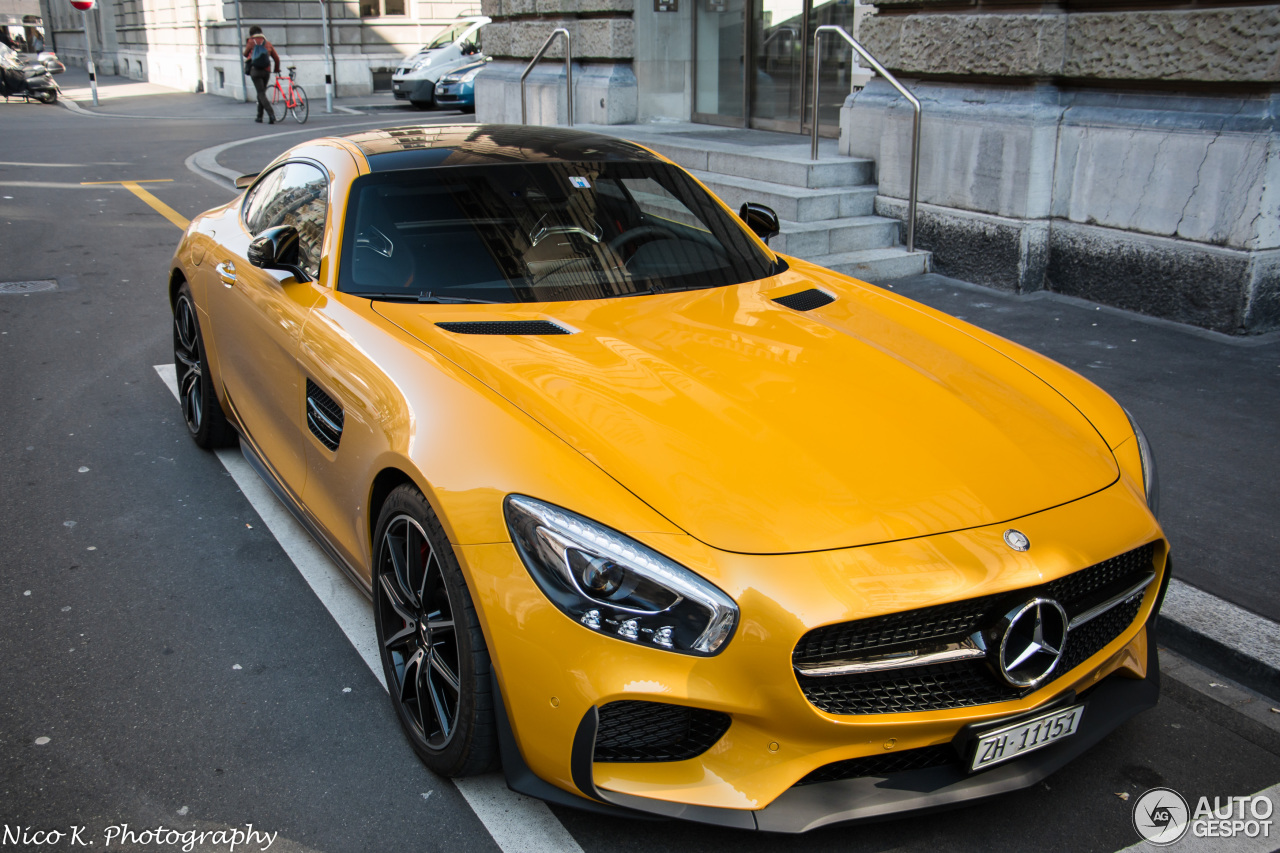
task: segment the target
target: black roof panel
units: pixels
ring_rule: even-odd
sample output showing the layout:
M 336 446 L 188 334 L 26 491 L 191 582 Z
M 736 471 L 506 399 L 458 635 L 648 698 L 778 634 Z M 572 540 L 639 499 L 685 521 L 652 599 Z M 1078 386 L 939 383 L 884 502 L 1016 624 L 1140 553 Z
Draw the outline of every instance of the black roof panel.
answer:
M 345 135 L 367 156 L 371 171 L 387 171 L 435 167 L 547 161 L 613 161 L 656 162 L 658 157 L 634 144 L 611 136 L 565 128 L 500 124 L 449 126 L 423 124 L 363 131 Z

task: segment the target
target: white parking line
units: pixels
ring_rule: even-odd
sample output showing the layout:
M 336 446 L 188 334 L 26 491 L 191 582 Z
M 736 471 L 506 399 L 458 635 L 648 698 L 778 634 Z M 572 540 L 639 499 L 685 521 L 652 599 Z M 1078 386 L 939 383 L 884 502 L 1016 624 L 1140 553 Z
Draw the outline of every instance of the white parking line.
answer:
M 371 605 L 364 595 L 326 555 L 235 449 L 224 449 L 215 453 L 245 496 L 385 690 L 386 686 L 377 645 Z M 519 795 L 508 789 L 501 774 L 452 780 L 500 848 L 507 853 L 582 853 L 581 848 L 544 802 Z M 178 400 L 175 366 L 171 364 L 155 365 L 156 372 Z

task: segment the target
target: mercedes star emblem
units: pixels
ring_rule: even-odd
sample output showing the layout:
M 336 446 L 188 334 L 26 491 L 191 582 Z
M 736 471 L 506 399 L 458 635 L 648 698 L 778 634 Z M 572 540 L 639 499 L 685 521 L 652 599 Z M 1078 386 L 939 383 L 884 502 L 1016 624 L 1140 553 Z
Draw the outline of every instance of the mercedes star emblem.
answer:
M 1003 630 L 999 635 L 997 666 L 1001 674 L 1009 684 L 1018 687 L 1037 687 L 1046 681 L 1058 664 L 1066 644 L 1069 621 L 1063 607 L 1052 599 L 1036 598 L 1010 611 L 1003 620 Z
M 1030 542 L 1027 536 L 1020 531 L 1013 529 L 1004 531 L 1003 538 L 1006 544 L 1012 549 L 1019 552 L 1024 552 L 1028 550 L 1030 546 Z

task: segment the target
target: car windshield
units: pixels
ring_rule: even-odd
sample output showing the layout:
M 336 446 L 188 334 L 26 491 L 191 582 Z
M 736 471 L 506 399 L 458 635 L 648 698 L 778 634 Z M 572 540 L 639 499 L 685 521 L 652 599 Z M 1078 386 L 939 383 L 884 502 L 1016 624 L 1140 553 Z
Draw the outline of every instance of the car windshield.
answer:
M 339 273 L 339 290 L 379 299 L 432 301 L 537 302 L 595 299 L 730 285 L 774 275 L 779 266 L 715 200 L 683 171 L 664 163 L 606 162 L 542 162 L 379 172 L 357 178 L 350 194 Z
M 440 33 L 437 37 L 422 49 L 427 50 L 442 48 L 451 44 L 461 37 L 471 23 L 467 22 L 462 24 L 457 24 Z

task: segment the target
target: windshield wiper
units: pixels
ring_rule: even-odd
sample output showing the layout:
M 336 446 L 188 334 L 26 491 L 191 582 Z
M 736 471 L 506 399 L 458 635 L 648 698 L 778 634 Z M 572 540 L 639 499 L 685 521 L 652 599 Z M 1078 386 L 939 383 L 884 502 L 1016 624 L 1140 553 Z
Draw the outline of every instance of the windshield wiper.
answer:
M 398 292 L 364 292 L 352 293 L 352 295 L 363 298 L 378 299 L 390 301 L 436 304 L 503 304 L 496 301 L 464 297 L 437 296 L 430 291 L 425 291 L 416 293 L 400 291 Z

